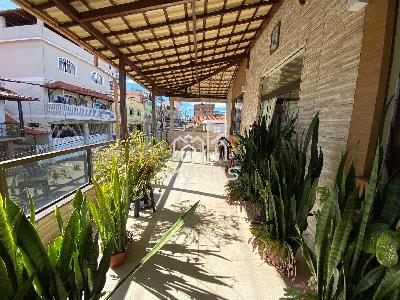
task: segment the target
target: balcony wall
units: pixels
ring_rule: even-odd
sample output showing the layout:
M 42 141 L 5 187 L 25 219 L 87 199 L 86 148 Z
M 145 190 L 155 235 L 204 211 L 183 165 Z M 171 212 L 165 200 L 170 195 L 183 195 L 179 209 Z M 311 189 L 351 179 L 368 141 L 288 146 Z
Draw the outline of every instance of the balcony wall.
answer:
M 86 107 L 60 103 L 48 103 L 47 106 L 48 112 L 48 116 L 52 118 L 59 118 L 67 120 L 84 120 L 105 121 L 115 121 L 115 114 L 113 111 Z

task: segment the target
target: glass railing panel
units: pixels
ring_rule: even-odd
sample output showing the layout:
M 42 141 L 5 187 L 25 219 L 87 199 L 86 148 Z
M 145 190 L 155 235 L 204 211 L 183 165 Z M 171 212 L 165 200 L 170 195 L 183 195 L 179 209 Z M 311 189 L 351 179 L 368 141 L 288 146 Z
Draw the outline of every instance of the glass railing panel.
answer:
M 86 156 L 86 150 L 73 153 L 67 154 L 26 164 L 8 168 L 5 170 L 9 196 L 13 200 L 19 203 L 24 209 L 27 214 L 29 207 L 28 195 L 31 195 L 35 204 L 35 210 L 39 211 L 54 203 L 58 199 L 71 193 L 78 188 L 89 183 L 88 170 L 88 166 Z

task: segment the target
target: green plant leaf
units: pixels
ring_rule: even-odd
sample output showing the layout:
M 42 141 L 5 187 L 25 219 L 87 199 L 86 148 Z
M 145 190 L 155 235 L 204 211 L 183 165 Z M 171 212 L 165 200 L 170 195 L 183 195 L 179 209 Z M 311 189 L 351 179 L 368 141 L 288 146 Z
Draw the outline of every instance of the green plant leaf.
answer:
M 381 223 L 375 223 L 368 226 L 366 231 L 365 238 L 362 250 L 367 253 L 371 254 L 375 254 L 376 252 L 376 243 L 378 239 L 382 234 L 389 233 L 390 231 L 389 227 L 387 224 Z
M 35 205 L 32 197 L 29 193 L 29 200 L 30 216 L 30 222 L 34 225 L 36 225 L 35 218 Z
M 61 215 L 58 207 L 56 205 L 55 210 L 55 215 L 59 230 L 62 236 L 64 234 L 63 221 L 63 219 Z
M 153 256 L 172 238 L 175 233 L 179 231 L 184 224 L 191 218 L 195 211 L 200 201 L 198 201 L 173 224 L 170 228 L 163 236 L 159 241 L 141 260 L 117 285 L 114 290 L 110 292 L 105 299 L 110 299 L 113 294 L 136 272 Z
M 351 277 L 355 274 L 357 267 L 362 248 L 364 241 L 364 237 L 367 224 L 370 214 L 371 209 L 375 198 L 375 193 L 377 185 L 380 159 L 380 146 L 378 145 L 375 156 L 374 161 L 367 193 L 363 206 L 361 220 L 359 228 L 358 237 L 357 241 L 354 255 L 350 271 L 350 275 Z
M 7 268 L 2 258 L 0 256 L 0 289 L 2 294 L 2 298 L 4 299 L 8 299 L 12 298 L 13 294 L 14 294 L 13 287 L 11 282 L 10 277 L 8 273 Z
M 384 275 L 386 270 L 383 266 L 378 266 L 380 267 L 375 268 L 368 273 L 364 276 L 361 279 L 358 283 L 353 293 L 353 299 L 357 296 L 371 287 L 381 280 L 381 279 Z
M 385 233 L 378 238 L 376 242 L 376 256 L 379 263 L 384 266 L 389 267 L 396 265 L 398 263 L 397 244 L 396 240 L 388 233 Z
M 385 275 L 377 289 L 373 297 L 373 300 L 378 300 L 382 299 L 388 294 L 397 289 L 400 289 L 400 266 L 395 266 L 397 267 L 388 268 Z

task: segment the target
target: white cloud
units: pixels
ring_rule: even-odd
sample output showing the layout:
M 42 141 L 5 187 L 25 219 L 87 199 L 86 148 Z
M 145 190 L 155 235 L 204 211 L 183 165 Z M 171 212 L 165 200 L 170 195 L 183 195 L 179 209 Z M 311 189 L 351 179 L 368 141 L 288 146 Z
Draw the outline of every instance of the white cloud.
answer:
M 127 82 L 133 84 L 137 84 L 135 81 L 130 78 L 128 78 Z

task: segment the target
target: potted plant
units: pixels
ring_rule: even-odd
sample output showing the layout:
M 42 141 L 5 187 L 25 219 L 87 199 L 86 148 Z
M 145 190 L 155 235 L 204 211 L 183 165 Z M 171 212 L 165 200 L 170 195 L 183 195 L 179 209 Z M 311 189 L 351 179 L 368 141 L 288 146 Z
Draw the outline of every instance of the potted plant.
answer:
M 89 207 L 96 225 L 98 229 L 103 245 L 111 243 L 112 255 L 110 262 L 110 267 L 116 267 L 123 263 L 126 254 L 128 238 L 127 237 L 126 229 L 130 200 L 132 196 L 133 177 L 131 175 L 133 169 L 132 165 L 126 164 L 124 168 L 124 174 L 120 174 L 120 169 L 118 168 L 116 156 L 112 155 L 111 171 L 109 180 L 100 184 L 94 179 L 95 199 L 89 200 Z

